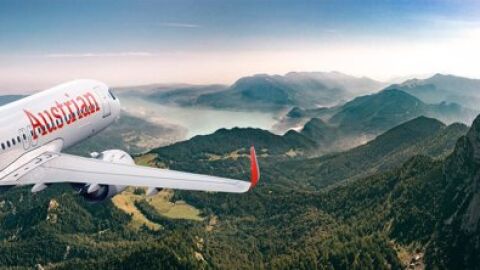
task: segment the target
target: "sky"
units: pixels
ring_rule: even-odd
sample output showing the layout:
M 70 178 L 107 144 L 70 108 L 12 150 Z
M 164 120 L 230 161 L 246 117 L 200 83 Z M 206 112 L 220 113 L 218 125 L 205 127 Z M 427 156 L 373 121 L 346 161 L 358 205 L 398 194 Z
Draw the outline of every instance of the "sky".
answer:
M 398 0 L 320 0 L 314 1 L 218 0 L 204 1 L 200 0 L 138 1 L 116 0 L 0 0 L 0 92 L 22 93 L 42 89 L 76 78 L 89 78 L 101 80 L 112 86 L 121 86 L 157 83 L 230 84 L 240 77 L 258 73 L 283 74 L 292 71 L 338 71 L 357 76 L 365 76 L 384 81 L 418 75 L 446 73 L 480 79 L 480 1 L 468 0 L 418 0 L 414 1 Z

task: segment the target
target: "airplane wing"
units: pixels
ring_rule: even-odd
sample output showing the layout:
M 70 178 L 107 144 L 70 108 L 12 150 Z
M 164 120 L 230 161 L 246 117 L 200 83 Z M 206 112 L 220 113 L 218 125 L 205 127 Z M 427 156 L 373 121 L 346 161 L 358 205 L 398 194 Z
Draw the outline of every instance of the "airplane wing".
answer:
M 86 158 L 62 153 L 47 153 L 49 159 L 43 162 L 39 161 L 36 162 L 37 166 L 19 179 L 13 183 L 17 185 L 41 184 L 48 184 L 65 182 L 72 183 L 94 183 L 100 185 L 136 186 L 188 190 L 241 193 L 247 191 L 256 185 L 260 176 L 255 151 L 253 146 L 250 151 L 251 164 L 251 177 L 250 182 L 218 177 L 177 171 L 165 169 L 152 168 L 134 165 L 113 163 L 107 161 L 90 158 Z M 1 184 L 9 184 L 5 182 Z

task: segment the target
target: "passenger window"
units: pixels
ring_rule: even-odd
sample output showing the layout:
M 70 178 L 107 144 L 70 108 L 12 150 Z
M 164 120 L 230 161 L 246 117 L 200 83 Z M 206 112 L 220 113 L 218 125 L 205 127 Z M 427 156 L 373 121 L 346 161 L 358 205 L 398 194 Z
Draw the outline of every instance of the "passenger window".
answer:
M 17 136 L 17 142 L 20 143 L 21 141 L 21 140 L 20 136 Z
M 12 139 L 12 144 L 15 145 L 16 145 L 16 143 L 15 139 Z
M 2 150 L 5 150 L 5 144 L 3 143 L 1 143 Z
M 7 147 L 11 147 L 10 141 L 7 141 Z

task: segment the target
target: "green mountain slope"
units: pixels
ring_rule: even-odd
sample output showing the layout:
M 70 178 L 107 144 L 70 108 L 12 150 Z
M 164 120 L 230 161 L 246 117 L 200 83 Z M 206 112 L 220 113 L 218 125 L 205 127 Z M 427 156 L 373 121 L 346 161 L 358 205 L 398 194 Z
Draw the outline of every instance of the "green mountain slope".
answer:
M 459 137 L 466 133 L 467 127 L 461 124 L 454 124 L 450 126 L 446 126 L 437 120 L 424 117 L 419 117 L 396 127 L 379 136 L 366 144 L 341 153 L 327 155 L 322 157 L 304 160 L 286 162 L 280 166 L 282 172 L 288 177 L 294 177 L 317 187 L 323 187 L 336 182 L 363 177 L 378 171 L 385 171 L 399 165 L 412 156 L 419 154 L 428 155 L 436 158 L 440 158 L 445 156 L 453 150 L 454 144 Z
M 249 128 L 235 128 L 231 129 L 221 129 L 210 135 L 206 135 L 196 136 L 187 141 L 177 143 L 164 147 L 152 150 L 149 154 L 156 156 L 152 162 L 160 166 L 172 167 L 180 169 L 198 172 L 207 172 L 211 174 L 230 176 L 235 175 L 241 178 L 245 177 L 250 146 L 255 145 L 258 157 L 262 162 L 271 163 L 280 160 L 284 160 L 292 158 L 297 158 L 316 150 L 318 146 L 315 142 L 299 133 L 292 131 L 282 136 L 276 135 L 264 130 Z M 220 171 L 215 170 L 218 167 L 225 168 Z
M 438 201 L 440 213 L 435 235 L 433 235 L 433 239 L 427 250 L 429 255 L 427 259 L 430 264 L 452 269 L 477 269 L 480 261 L 480 193 L 479 185 L 480 158 L 480 118 L 477 118 L 466 136 L 462 137 L 458 142 L 454 153 L 446 160 L 443 168 L 444 172 L 443 179 L 445 186 L 443 193 L 442 199 Z
M 477 206 L 476 178 L 470 177 L 477 173 L 473 151 L 464 148 L 466 139 L 461 138 L 454 151 L 445 162 L 425 156 L 414 156 L 406 161 L 402 166 L 384 173 L 379 173 L 324 191 L 309 191 L 272 184 L 278 179 L 270 179 L 271 175 L 266 175 L 259 188 L 245 198 L 232 197 L 219 194 L 212 197 L 197 193 L 182 193 L 178 195 L 217 215 L 223 222 L 215 227 L 216 232 L 206 236 L 211 246 L 210 258 L 225 267 L 230 260 L 218 259 L 229 254 L 227 250 L 233 246 L 236 255 L 230 259 L 235 260 L 246 254 L 259 254 L 251 257 L 261 258 L 259 266 L 290 268 L 313 268 L 354 269 L 377 268 L 380 264 L 387 268 L 400 269 L 413 262 L 422 265 L 426 263 L 429 269 L 436 266 L 449 269 L 475 269 L 478 265 L 478 217 L 472 209 Z M 479 119 L 466 137 L 478 142 L 480 136 Z M 464 126 L 455 125 L 447 127 L 431 121 L 431 125 L 441 130 L 447 130 L 444 135 L 455 129 L 465 130 Z M 241 236 L 230 243 L 228 235 L 233 231 Z M 244 245 L 254 249 L 243 250 Z M 297 175 L 292 181 L 302 177 Z M 450 164 L 455 160 L 455 165 Z
M 300 133 L 306 137 L 314 141 L 322 148 L 328 148 L 334 141 L 338 140 L 339 133 L 338 129 L 331 126 L 327 124 L 323 121 L 317 118 L 313 118 L 308 122 L 306 123 Z
M 394 89 L 382 91 L 376 94 L 356 98 L 342 106 L 338 113 L 334 114 L 330 120 L 331 124 L 338 125 L 340 129 L 346 131 L 377 134 L 416 117 L 420 116 L 435 117 L 450 124 L 453 120 L 458 122 L 471 121 L 475 115 L 475 111 L 465 109 L 458 105 L 440 104 L 434 105 L 426 104 L 415 97 L 402 91 Z
M 374 134 L 393 127 L 398 124 L 419 116 L 425 114 L 427 110 L 427 105 L 405 92 L 394 90 L 388 90 L 375 94 L 356 98 L 342 106 L 341 110 L 330 119 L 331 123 L 339 125 L 340 129 L 365 132 Z
M 327 143 L 331 146 L 329 150 L 342 151 L 361 144 L 388 130 L 405 122 L 420 116 L 432 117 L 449 124 L 457 122 L 470 123 L 476 115 L 475 111 L 453 103 L 427 104 L 415 97 L 405 92 L 395 89 L 388 89 L 374 94 L 358 97 L 340 106 L 328 108 L 321 108 L 305 110 L 297 107 L 294 108 L 275 126 L 280 130 L 285 127 L 290 126 L 297 126 L 308 123 L 309 119 L 316 118 L 321 119 L 329 130 L 328 134 L 334 134 L 334 140 Z
M 85 202 L 66 185 L 55 185 L 33 196 L 28 187 L 12 189 L 0 194 L 0 268 L 32 269 L 37 264 L 49 269 L 106 269 L 110 268 L 165 269 L 230 269 L 234 268 L 277 269 L 404 269 L 412 262 L 426 265 L 427 269 L 478 269 L 480 228 L 478 212 L 480 155 L 480 116 L 469 129 L 461 124 L 445 125 L 435 119 L 419 117 L 392 128 L 367 144 L 350 150 L 317 158 L 306 158 L 308 151 L 329 140 L 337 129 L 315 118 L 300 132 L 293 131 L 281 136 L 257 129 L 222 129 L 215 133 L 153 150 L 142 157 L 151 159 L 150 165 L 239 178 L 248 176 L 247 148 L 252 144 L 256 145 L 263 176 L 257 188 L 245 194 L 175 191 L 170 204 L 188 203 L 200 210 L 203 220 L 171 220 L 155 210 L 141 194 L 132 203 L 145 218 L 159 226 L 158 230 L 131 226 L 133 216 L 116 207 L 111 201 L 93 205 Z M 343 184 L 321 189 L 333 179 Z

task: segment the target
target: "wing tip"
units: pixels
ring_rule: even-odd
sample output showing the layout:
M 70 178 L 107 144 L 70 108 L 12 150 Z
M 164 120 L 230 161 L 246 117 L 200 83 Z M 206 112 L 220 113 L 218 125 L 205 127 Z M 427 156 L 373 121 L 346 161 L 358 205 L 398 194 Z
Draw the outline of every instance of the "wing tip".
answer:
M 256 154 L 254 146 L 252 145 L 250 148 L 250 161 L 251 169 L 250 186 L 250 190 L 254 188 L 258 183 L 260 176 L 260 172 L 259 168 Z

